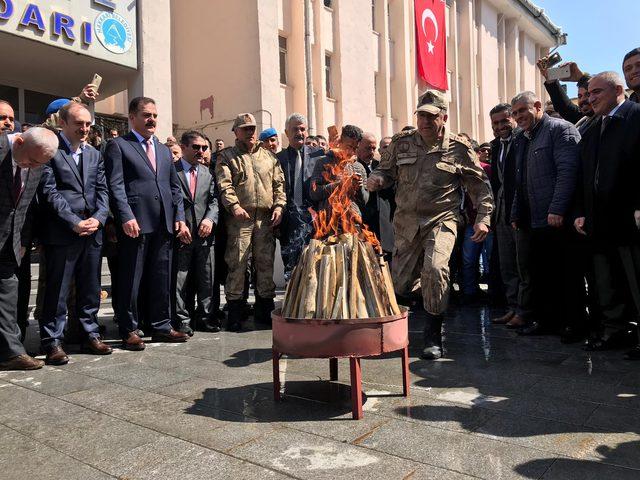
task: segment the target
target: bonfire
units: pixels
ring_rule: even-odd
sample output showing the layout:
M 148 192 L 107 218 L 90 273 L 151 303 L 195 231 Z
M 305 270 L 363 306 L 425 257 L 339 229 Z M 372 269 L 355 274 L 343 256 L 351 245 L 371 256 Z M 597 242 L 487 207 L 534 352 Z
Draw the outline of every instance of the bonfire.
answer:
M 287 286 L 281 314 L 286 318 L 347 319 L 375 318 L 401 314 L 396 300 L 388 264 L 384 260 L 380 243 L 374 234 L 363 223 L 361 217 L 351 205 L 361 180 L 353 171 L 351 156 L 338 148 L 333 148 L 336 162 L 330 162 L 323 173 L 325 181 L 336 184 L 328 199 L 329 208 L 316 212 L 311 209 L 315 233 L 313 238 L 304 250 Z

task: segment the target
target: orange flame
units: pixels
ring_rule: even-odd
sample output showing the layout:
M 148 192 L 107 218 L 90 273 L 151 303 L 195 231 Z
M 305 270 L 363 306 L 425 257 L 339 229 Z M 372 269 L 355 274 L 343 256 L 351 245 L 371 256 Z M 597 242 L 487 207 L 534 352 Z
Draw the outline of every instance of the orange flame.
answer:
M 326 182 L 335 186 L 328 198 L 330 208 L 316 212 L 312 209 L 308 209 L 312 216 L 315 231 L 314 238 L 321 240 L 331 235 L 352 234 L 371 244 L 378 253 L 382 253 L 381 245 L 375 234 L 364 224 L 361 217 L 351 206 L 352 202 L 360 187 L 361 178 L 354 170 L 352 166 L 356 160 L 347 152 L 338 146 L 332 146 L 332 151 L 337 161 L 328 163 L 322 176 Z M 318 188 L 314 182 L 312 188 Z

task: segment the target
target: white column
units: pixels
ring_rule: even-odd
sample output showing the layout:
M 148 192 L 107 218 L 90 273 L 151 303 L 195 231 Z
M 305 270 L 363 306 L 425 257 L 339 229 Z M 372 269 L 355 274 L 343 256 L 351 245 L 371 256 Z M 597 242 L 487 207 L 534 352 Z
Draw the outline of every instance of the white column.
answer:
M 162 142 L 173 133 L 172 120 L 172 82 L 170 41 L 171 23 L 171 15 L 170 0 L 138 0 L 138 44 L 139 66 L 137 74 L 128 82 L 128 94 L 129 100 L 138 96 L 152 97 L 156 102 L 159 115 L 156 135 Z

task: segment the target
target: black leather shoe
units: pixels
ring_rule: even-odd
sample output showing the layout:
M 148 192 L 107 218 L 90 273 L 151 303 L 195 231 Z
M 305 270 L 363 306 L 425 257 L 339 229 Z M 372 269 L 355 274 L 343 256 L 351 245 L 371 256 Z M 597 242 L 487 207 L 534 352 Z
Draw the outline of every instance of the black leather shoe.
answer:
M 625 359 L 630 360 L 640 361 L 640 346 L 636 346 L 625 354 Z
M 194 334 L 194 330 L 187 324 L 182 323 L 177 329 L 178 332 L 186 334 L 190 337 L 192 337 Z
M 518 334 L 524 336 L 529 336 L 544 335 L 548 333 L 538 322 L 534 321 L 529 324 L 523 327 L 517 331 Z
M 195 324 L 195 330 L 203 332 L 216 333 L 221 330 L 220 323 L 217 319 L 213 319 L 209 320 L 205 319 L 200 319 Z
M 561 337 L 561 343 L 566 344 L 571 344 L 581 342 L 585 337 L 584 332 L 573 327 L 565 327 L 562 332 Z

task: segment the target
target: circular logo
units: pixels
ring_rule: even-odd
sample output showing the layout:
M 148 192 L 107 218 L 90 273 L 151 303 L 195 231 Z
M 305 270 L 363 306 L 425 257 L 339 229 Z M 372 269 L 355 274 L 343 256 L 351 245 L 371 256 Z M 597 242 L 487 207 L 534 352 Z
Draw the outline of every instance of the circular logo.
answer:
M 109 12 L 102 12 L 96 19 L 94 24 L 96 35 L 106 49 L 113 53 L 119 54 L 123 54 L 130 50 L 133 44 L 133 32 L 127 21 L 121 16 L 115 13 Z

